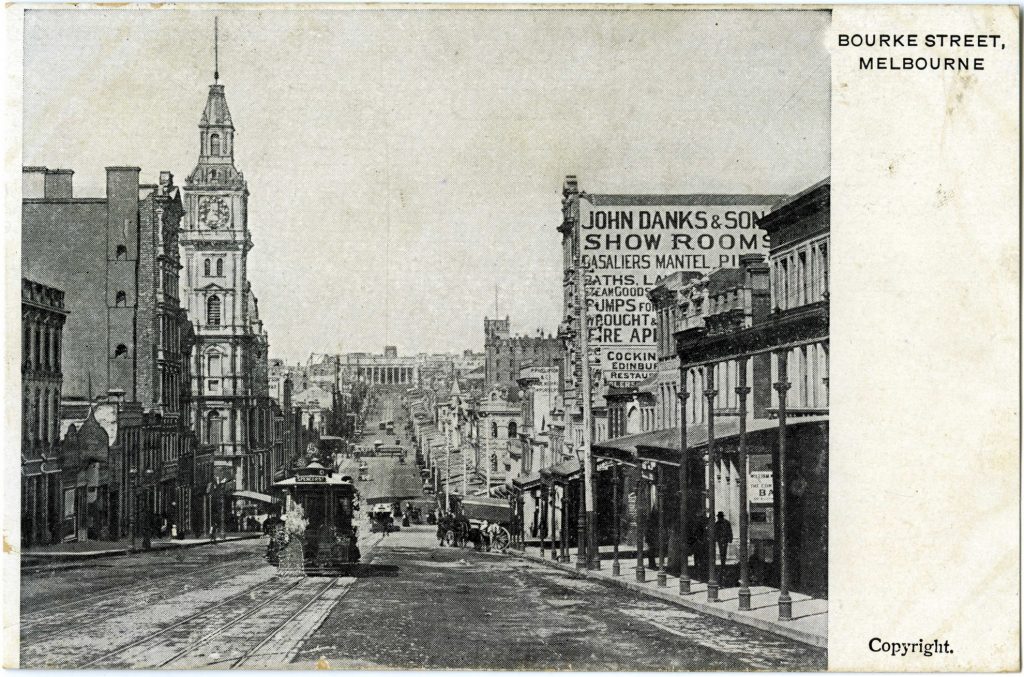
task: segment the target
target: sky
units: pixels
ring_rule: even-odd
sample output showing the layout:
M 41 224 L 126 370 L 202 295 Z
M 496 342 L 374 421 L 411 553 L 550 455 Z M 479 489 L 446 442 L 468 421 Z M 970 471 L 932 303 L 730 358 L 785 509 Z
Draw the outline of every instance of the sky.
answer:
M 828 176 L 830 157 L 830 63 L 826 45 L 827 11 L 318 9 L 312 10 L 27 10 L 25 19 L 23 164 L 75 169 L 75 196 L 103 196 L 105 165 L 139 165 L 142 183 L 155 183 L 161 170 L 171 170 L 180 186 L 197 163 L 199 148 L 198 124 L 213 77 L 213 17 L 220 17 L 219 70 L 236 130 L 235 164 L 248 181 L 251 249 L 248 270 L 275 357 L 304 361 L 310 352 L 380 351 L 387 343 L 405 354 L 483 348 L 483 317 L 510 316 L 513 333 L 556 332 L 562 309 L 561 190 L 565 175 L 576 174 L 580 189 L 591 193 L 795 193 Z

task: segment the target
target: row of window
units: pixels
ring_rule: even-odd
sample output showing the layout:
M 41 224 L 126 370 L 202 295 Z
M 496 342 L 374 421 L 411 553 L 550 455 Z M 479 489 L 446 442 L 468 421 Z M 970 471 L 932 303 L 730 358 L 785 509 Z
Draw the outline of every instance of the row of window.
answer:
M 58 373 L 61 369 L 61 331 L 58 327 L 40 324 L 33 322 L 24 323 L 23 355 L 23 364 L 25 368 L 35 371 L 49 370 Z
M 772 258 L 772 307 L 783 310 L 824 300 L 829 290 L 829 261 L 828 236 L 802 244 L 797 248 Z
M 22 438 L 25 443 L 38 443 L 47 444 L 59 442 L 59 401 L 60 395 L 59 388 L 38 388 L 32 389 L 26 386 L 23 396 L 23 411 Z

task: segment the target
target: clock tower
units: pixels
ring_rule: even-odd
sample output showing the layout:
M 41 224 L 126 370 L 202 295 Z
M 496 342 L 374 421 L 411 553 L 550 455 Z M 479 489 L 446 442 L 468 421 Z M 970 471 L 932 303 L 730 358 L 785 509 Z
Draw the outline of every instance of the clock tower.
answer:
M 265 492 L 269 487 L 272 472 L 265 432 L 273 427 L 269 412 L 269 388 L 266 377 L 268 339 L 258 315 L 258 306 L 247 278 L 247 257 L 252 245 L 247 219 L 248 185 L 234 163 L 235 130 L 225 96 L 225 89 L 215 74 L 199 124 L 199 162 L 185 181 L 185 213 L 179 238 L 182 266 L 182 300 L 195 327 L 196 343 L 193 368 L 194 421 L 200 449 L 196 483 L 223 487 L 228 496 L 234 490 Z M 215 516 L 214 503 L 221 498 L 215 493 L 208 505 Z

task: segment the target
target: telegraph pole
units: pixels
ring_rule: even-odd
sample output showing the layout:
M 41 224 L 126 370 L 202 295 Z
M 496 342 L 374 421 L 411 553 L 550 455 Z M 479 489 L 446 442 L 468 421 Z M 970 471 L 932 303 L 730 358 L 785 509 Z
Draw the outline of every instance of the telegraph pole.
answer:
M 590 370 L 588 314 L 585 276 L 582 261 L 582 254 L 579 252 L 577 262 L 577 278 L 579 305 L 579 333 L 582 373 L 581 377 L 583 426 L 582 430 L 583 483 L 583 493 L 585 516 L 585 533 L 586 549 L 580 543 L 580 551 L 585 554 L 583 561 L 587 563 L 587 568 L 600 569 L 600 562 L 596 539 L 595 518 L 595 494 L 594 467 L 591 447 L 593 427 L 591 374 Z M 580 243 L 581 235 L 577 223 L 576 241 Z

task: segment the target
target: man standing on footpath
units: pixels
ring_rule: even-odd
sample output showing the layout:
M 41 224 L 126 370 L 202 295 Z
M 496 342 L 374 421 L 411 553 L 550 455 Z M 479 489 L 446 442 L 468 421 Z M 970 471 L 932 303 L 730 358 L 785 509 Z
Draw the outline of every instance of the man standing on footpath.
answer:
M 719 511 L 717 514 L 717 519 L 715 527 L 715 538 L 720 553 L 721 565 L 724 569 L 726 562 L 728 545 L 733 541 L 733 533 L 731 524 L 725 517 L 723 512 Z

